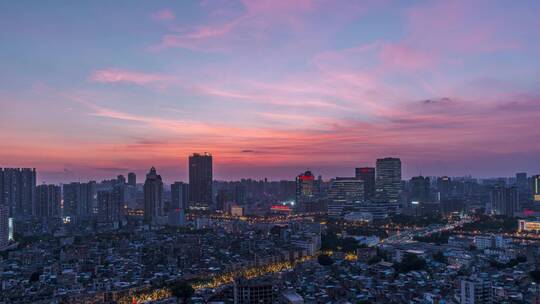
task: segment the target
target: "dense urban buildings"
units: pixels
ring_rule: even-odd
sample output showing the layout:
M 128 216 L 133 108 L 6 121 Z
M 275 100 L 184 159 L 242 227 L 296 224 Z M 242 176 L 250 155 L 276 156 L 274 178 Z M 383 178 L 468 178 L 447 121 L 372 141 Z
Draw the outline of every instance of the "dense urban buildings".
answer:
M 207 210 L 212 208 L 213 204 L 213 189 L 212 191 L 213 181 L 212 155 L 208 153 L 201 154 L 195 153 L 189 157 L 189 183 L 190 187 L 189 194 L 189 206 L 190 208 Z
M 311 171 L 305 171 L 293 179 L 276 181 L 245 179 L 234 181 L 212 180 L 210 155 L 193 154 L 190 159 L 190 178 L 207 199 L 192 201 L 192 184 L 183 182 L 165 183 L 154 166 L 150 169 L 141 188 L 131 173 L 100 181 L 72 182 L 63 185 L 41 184 L 34 188 L 32 212 L 30 216 L 12 217 L 8 203 L 0 206 L 0 303 L 54 302 L 83 303 L 139 303 L 151 299 L 165 303 L 178 301 L 178 290 L 193 291 L 184 296 L 193 303 L 491 303 L 501 302 L 536 303 L 540 298 L 534 275 L 540 260 L 540 210 L 534 206 L 537 176 L 519 173 L 514 177 L 491 178 L 415 176 L 404 182 L 401 176 L 401 160 L 396 158 L 378 158 L 375 167 L 356 168 L 354 177 L 316 178 Z M 21 177 L 6 188 L 2 173 L 2 194 L 28 188 Z M 8 171 L 8 175 L 16 175 L 25 170 Z M 209 181 L 211 187 L 201 187 Z

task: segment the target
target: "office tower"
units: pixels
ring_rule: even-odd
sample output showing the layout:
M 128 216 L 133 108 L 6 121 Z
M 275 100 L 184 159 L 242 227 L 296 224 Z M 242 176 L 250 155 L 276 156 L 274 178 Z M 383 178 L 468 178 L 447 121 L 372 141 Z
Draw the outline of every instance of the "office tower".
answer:
M 3 198 L 2 200 L 9 209 L 10 217 L 25 217 L 27 218 L 35 215 L 35 198 L 36 176 L 36 172 L 35 168 L 4 168 L 2 176 L 3 186 Z
M 430 180 L 428 177 L 418 176 L 416 177 L 412 177 L 410 181 L 410 202 L 418 202 L 422 203 L 430 200 Z
M 128 172 L 128 184 L 132 186 L 136 186 L 136 174 L 134 172 L 130 172 L 129 174 Z
M 439 177 L 437 180 L 437 185 L 438 197 L 439 201 L 443 201 L 448 199 L 451 195 L 451 178 L 450 178 L 446 176 L 442 176 L 444 177 Z
M 97 218 L 99 222 L 106 223 L 118 222 L 120 218 L 121 212 L 121 204 L 118 196 L 118 192 L 114 190 L 105 190 L 101 191 L 98 191 L 97 194 L 98 214 Z
M 532 183 L 533 199 L 535 203 L 540 203 L 540 175 L 535 175 L 533 176 L 532 177 Z
M 311 171 L 306 171 L 296 177 L 296 196 L 295 200 L 296 204 L 295 208 L 297 212 L 309 212 L 320 211 L 320 206 L 318 206 L 319 200 L 320 189 L 318 184 L 315 180 L 315 178 Z
M 91 217 L 95 214 L 95 210 L 97 202 L 97 187 L 95 181 L 91 181 L 87 183 L 74 182 L 63 185 L 63 197 L 64 201 L 63 206 L 63 217 L 78 218 L 82 219 Z
M 401 173 L 401 162 L 399 158 L 385 158 L 381 159 L 378 159 L 376 163 L 376 193 L 377 199 L 383 201 L 387 202 L 391 204 L 397 204 L 400 198 L 402 188 Z
M 0 204 L 0 249 L 4 247 L 8 244 L 9 238 L 9 206 Z
M 212 206 L 213 198 L 212 185 L 213 187 L 212 162 L 212 155 L 208 153 L 201 154 L 195 153 L 189 157 L 189 208 L 208 210 Z
M 36 217 L 44 219 L 53 218 L 61 218 L 61 190 L 60 186 L 52 185 L 40 185 L 36 187 Z
M 269 304 L 276 303 L 277 299 L 276 293 L 277 293 L 275 285 L 271 278 L 265 277 L 258 278 L 249 280 L 244 278 L 237 278 L 234 283 L 234 289 L 233 287 L 234 297 L 234 304 L 249 304 L 253 303 L 264 304 Z
M 328 215 L 333 216 L 341 216 L 343 213 L 348 212 L 358 211 L 364 199 L 364 186 L 363 181 L 354 177 L 337 177 L 331 181 L 331 185 L 328 194 L 328 205 L 327 207 Z
M 516 187 L 507 187 L 500 185 L 493 187 L 491 194 L 491 202 L 492 210 L 495 214 L 504 216 L 513 217 L 515 212 L 518 211 L 518 192 Z
M 163 215 L 163 184 L 161 176 L 157 174 L 156 169 L 152 167 L 146 177 L 144 185 L 144 218 L 145 222 L 151 224 L 155 224 L 159 223 L 162 219 Z
M 375 186 L 375 168 L 371 167 L 363 167 L 359 168 L 355 168 L 355 177 L 363 181 L 364 187 L 364 195 L 366 200 L 371 200 L 375 198 L 376 189 Z

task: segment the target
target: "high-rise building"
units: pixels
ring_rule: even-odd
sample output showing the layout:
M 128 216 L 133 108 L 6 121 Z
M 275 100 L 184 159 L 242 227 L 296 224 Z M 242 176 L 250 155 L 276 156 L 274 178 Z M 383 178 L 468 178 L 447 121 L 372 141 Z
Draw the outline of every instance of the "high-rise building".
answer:
M 382 159 L 378 159 L 376 163 L 376 193 L 377 199 L 392 204 L 398 204 L 402 192 L 401 169 L 401 162 L 399 158 L 384 158 Z
M 213 200 L 213 194 L 212 190 L 213 182 L 212 155 L 208 153 L 201 154 L 195 153 L 189 157 L 189 208 L 209 210 L 212 206 Z
M 182 226 L 185 222 L 185 216 L 188 205 L 189 195 L 189 185 L 185 183 L 181 182 L 176 182 L 171 185 L 171 204 L 169 210 L 168 219 L 169 225 L 178 226 L 178 225 Z
M 295 201 L 296 205 L 295 207 L 296 211 L 301 212 L 309 212 L 320 211 L 317 209 L 320 209 L 318 205 L 319 201 L 319 197 L 320 191 L 319 186 L 314 176 L 311 171 L 306 171 L 296 177 L 296 194 Z
M 126 179 L 124 175 L 118 175 L 117 178 L 117 183 L 120 184 L 126 184 Z
M 375 186 L 375 178 L 376 174 L 375 172 L 375 168 L 371 167 L 362 167 L 360 168 L 356 168 L 355 171 L 355 177 L 363 181 L 364 187 L 364 195 L 366 200 L 371 200 L 375 198 L 376 189 Z
M 533 199 L 535 203 L 540 203 L 540 175 L 535 175 L 533 176 L 532 177 L 532 183 Z
M 528 188 L 528 184 L 527 173 L 523 172 L 519 172 L 521 173 L 516 173 L 516 186 L 517 186 L 519 191 L 522 192 L 523 192 L 523 190 L 527 191 L 529 187 Z
M 102 191 L 98 191 L 97 194 L 98 214 L 97 218 L 99 222 L 106 223 L 118 222 L 120 218 L 121 210 L 121 204 L 118 196 L 118 192 L 114 190 L 104 190 Z
M 331 185 L 328 194 L 328 205 L 327 207 L 328 215 L 333 216 L 341 216 L 343 213 L 348 212 L 358 211 L 364 199 L 364 185 L 363 181 L 354 177 L 337 177 L 331 181 Z
M 515 212 L 518 211 L 518 194 L 517 187 L 514 186 L 510 187 L 506 187 L 502 185 L 497 185 L 492 189 L 491 194 L 491 204 L 492 210 L 495 214 L 504 216 L 513 217 Z
M 160 223 L 164 215 L 163 212 L 163 184 L 161 176 L 157 174 L 156 169 L 152 167 L 146 177 L 144 185 L 144 219 L 146 223 L 155 224 Z
M 61 215 L 61 188 L 56 185 L 47 185 L 43 184 L 36 187 L 36 217 L 41 218 L 59 218 Z
M 3 172 L 2 177 L 2 197 L 3 204 L 7 206 L 9 210 L 10 217 L 30 217 L 35 215 L 35 198 L 36 176 L 36 172 L 35 168 L 5 168 L 1 170 Z
M 73 182 L 68 184 L 63 184 L 63 216 L 66 217 L 83 219 L 93 217 L 97 210 L 97 187 L 95 181 L 91 181 L 86 183 Z
M 9 206 L 0 204 L 0 249 L 4 247 L 8 244 L 9 240 Z
M 430 197 L 430 180 L 428 177 L 419 176 L 415 177 L 412 177 L 410 181 L 410 201 L 419 202 L 421 203 L 429 201 Z
M 451 182 L 452 184 L 451 178 L 447 176 L 442 176 L 444 177 L 439 177 L 437 180 L 437 185 L 438 197 L 439 201 L 444 201 L 448 199 L 451 195 Z
M 129 174 L 128 172 L 128 184 L 132 186 L 136 186 L 136 174 L 134 172 L 130 172 Z

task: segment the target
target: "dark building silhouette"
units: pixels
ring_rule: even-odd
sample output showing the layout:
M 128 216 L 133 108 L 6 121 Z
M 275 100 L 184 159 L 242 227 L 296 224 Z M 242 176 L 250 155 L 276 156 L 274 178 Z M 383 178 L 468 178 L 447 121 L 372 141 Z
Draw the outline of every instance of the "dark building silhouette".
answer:
M 362 180 L 364 185 L 364 193 L 365 199 L 370 200 L 374 199 L 375 197 L 376 190 L 375 185 L 375 181 L 376 175 L 375 168 L 371 167 L 362 167 L 360 168 L 356 168 L 355 171 L 355 177 Z
M 516 187 L 506 187 L 502 185 L 498 185 L 493 188 L 491 192 L 491 202 L 492 210 L 495 214 L 504 216 L 513 217 L 515 212 L 518 211 L 518 192 Z
M 83 183 L 75 182 L 63 185 L 63 216 L 67 216 L 73 219 L 75 218 L 82 219 L 89 218 L 95 215 L 95 212 L 97 208 L 97 187 L 95 181 L 89 181 L 91 182 Z
M 117 178 L 117 183 L 120 184 L 126 184 L 126 179 L 124 175 L 118 175 Z
M 128 184 L 132 186 L 136 186 L 136 174 L 134 172 L 130 172 L 129 174 L 128 172 Z
M 44 219 L 53 218 L 57 218 L 61 217 L 61 188 L 56 185 L 40 185 L 36 187 L 36 217 Z
M 185 210 L 188 208 L 189 192 L 189 185 L 185 183 L 181 182 L 176 182 L 172 184 L 171 185 L 171 208 L 174 209 L 179 208 Z
M 35 205 L 36 172 L 35 168 L 5 168 L 0 170 L 1 176 L 0 180 L 1 182 L 0 186 L 2 198 L 0 198 L 0 201 L 9 208 L 9 217 L 23 217 L 27 218 L 36 214 Z
M 452 183 L 451 178 L 446 176 L 442 176 L 444 177 L 439 177 L 437 180 L 437 185 L 438 197 L 439 201 L 443 201 L 449 199 L 451 195 L 451 191 Z
M 163 184 L 161 176 L 157 174 L 156 169 L 152 167 L 146 177 L 144 185 L 144 219 L 146 223 L 153 224 L 159 223 L 162 219 L 164 215 L 163 212 Z
M 213 194 L 212 190 L 213 182 L 212 159 L 212 155 L 208 153 L 201 154 L 195 153 L 189 157 L 189 208 L 209 210 L 211 208 L 213 200 Z
M 120 218 L 121 210 L 121 204 L 118 196 L 118 192 L 114 190 L 104 190 L 97 192 L 98 216 L 98 221 L 104 223 L 118 222 Z
M 430 180 L 428 177 L 418 176 L 416 177 L 412 177 L 410 181 L 410 200 L 417 202 L 426 202 L 430 200 Z

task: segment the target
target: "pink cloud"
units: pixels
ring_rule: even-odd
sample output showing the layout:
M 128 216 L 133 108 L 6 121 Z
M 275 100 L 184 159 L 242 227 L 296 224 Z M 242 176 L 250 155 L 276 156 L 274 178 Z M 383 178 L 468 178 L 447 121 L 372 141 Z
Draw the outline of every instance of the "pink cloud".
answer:
M 168 21 L 173 20 L 175 19 L 175 15 L 173 11 L 168 9 L 164 9 L 153 13 L 151 16 L 152 19 L 160 21 Z
M 171 81 L 172 79 L 170 76 L 161 74 L 145 73 L 133 71 L 108 68 L 110 69 L 105 69 L 94 71 L 90 77 L 91 81 L 106 83 L 128 83 L 140 85 L 157 84 L 164 84 Z
M 379 53 L 379 58 L 382 62 L 383 66 L 389 68 L 395 68 L 413 71 L 424 69 L 432 66 L 434 62 L 432 56 L 414 48 L 401 44 L 384 44 Z

